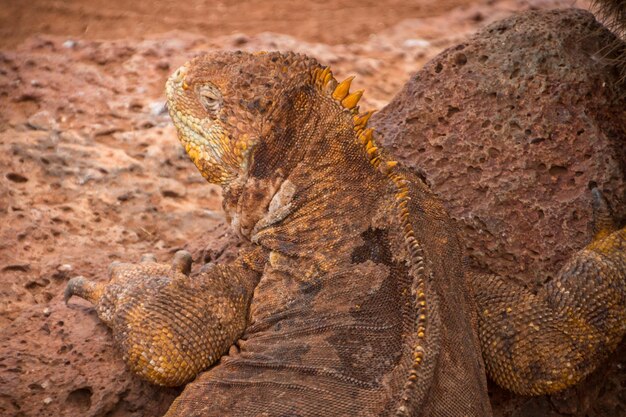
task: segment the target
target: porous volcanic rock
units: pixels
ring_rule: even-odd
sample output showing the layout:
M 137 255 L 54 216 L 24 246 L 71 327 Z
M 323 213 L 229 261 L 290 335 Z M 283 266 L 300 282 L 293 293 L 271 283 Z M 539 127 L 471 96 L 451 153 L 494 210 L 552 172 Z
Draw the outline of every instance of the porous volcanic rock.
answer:
M 105 416 L 156 416 L 163 415 L 180 390 L 155 387 L 129 373 L 118 350 L 114 348 L 110 333 L 97 317 L 94 310 L 86 302 L 77 301 L 69 309 L 60 302 L 45 308 L 35 305 L 22 313 L 20 317 L 3 330 L 3 336 L 0 342 L 0 370 L 0 416 L 84 416 L 88 417 Z
M 533 288 L 555 275 L 572 252 L 584 246 L 591 237 L 591 206 L 589 186 L 596 184 L 603 190 L 620 218 L 626 215 L 626 111 L 625 93 L 617 91 L 618 70 L 612 67 L 603 47 L 614 43 L 615 37 L 600 25 L 589 12 L 575 9 L 548 11 L 531 11 L 491 24 L 465 43 L 448 49 L 428 63 L 374 119 L 381 141 L 403 162 L 420 170 L 433 190 L 440 196 L 458 223 L 471 265 L 474 269 L 518 278 Z

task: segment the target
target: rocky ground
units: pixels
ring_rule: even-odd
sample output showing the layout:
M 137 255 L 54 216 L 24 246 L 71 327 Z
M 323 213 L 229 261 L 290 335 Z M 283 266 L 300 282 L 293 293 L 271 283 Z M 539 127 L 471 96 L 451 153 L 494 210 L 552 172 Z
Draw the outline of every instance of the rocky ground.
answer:
M 519 9 L 571 7 L 571 1 L 503 1 L 446 1 L 433 8 L 425 1 L 409 6 L 344 1 L 315 8 L 297 8 L 296 3 L 279 10 L 268 0 L 252 7 L 250 2 L 222 2 L 202 16 L 199 0 L 184 9 L 150 9 L 151 2 L 135 1 L 124 14 L 113 6 L 121 1 L 65 2 L 37 1 L 27 11 L 21 2 L 7 1 L 0 12 L 2 47 L 0 54 L 0 345 L 0 414 L 10 416 L 161 416 L 179 390 L 154 388 L 129 375 L 112 344 L 110 334 L 87 303 L 75 299 L 66 308 L 62 295 L 67 280 L 76 274 L 104 281 L 108 264 L 115 260 L 131 261 L 150 251 L 164 261 L 183 247 L 193 253 L 196 263 L 228 260 L 236 250 L 236 242 L 224 223 L 219 188 L 205 183 L 182 151 L 164 108 L 163 83 L 174 69 L 199 52 L 218 49 L 293 50 L 309 54 L 332 66 L 338 79 L 356 73 L 355 87 L 366 89 L 363 108 L 380 108 L 387 104 L 414 72 L 445 48 L 464 41 L 474 31 Z M 582 386 L 557 396 L 530 399 L 515 397 L 492 386 L 496 416 L 600 416 L 626 409 L 626 382 L 622 376 L 624 347 Z M 237 17 L 220 25 L 222 15 Z

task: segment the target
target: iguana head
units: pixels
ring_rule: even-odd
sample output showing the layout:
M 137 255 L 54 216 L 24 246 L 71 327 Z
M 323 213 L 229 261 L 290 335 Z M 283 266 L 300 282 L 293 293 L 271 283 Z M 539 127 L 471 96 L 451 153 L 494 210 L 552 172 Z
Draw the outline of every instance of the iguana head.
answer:
M 329 68 L 321 65 L 314 59 L 300 54 L 272 52 L 250 53 L 221 51 L 196 58 L 178 69 L 167 81 L 166 88 L 169 112 L 177 129 L 179 138 L 193 162 L 209 182 L 226 185 L 246 171 L 253 149 L 264 139 L 277 132 L 288 135 L 313 136 L 314 132 L 305 133 L 317 117 L 324 120 L 315 126 L 319 130 L 343 131 L 346 139 L 363 148 L 360 152 L 377 167 L 380 161 L 378 149 L 374 144 L 371 130 L 365 125 L 373 112 L 358 113 L 358 102 L 364 91 L 349 92 L 352 76 L 338 84 Z M 305 146 L 304 141 L 297 141 L 298 146 Z M 285 152 L 285 148 L 274 153 Z M 274 151 L 281 146 L 273 146 Z
M 179 138 L 190 157 L 204 176 L 209 182 L 224 185 L 230 182 L 246 169 L 248 154 L 269 127 L 268 121 L 277 106 L 283 105 L 288 91 L 297 85 L 310 82 L 312 69 L 321 67 L 315 60 L 298 54 L 225 52 L 219 52 L 199 57 L 182 66 L 167 80 L 166 89 L 169 112 L 177 129 Z

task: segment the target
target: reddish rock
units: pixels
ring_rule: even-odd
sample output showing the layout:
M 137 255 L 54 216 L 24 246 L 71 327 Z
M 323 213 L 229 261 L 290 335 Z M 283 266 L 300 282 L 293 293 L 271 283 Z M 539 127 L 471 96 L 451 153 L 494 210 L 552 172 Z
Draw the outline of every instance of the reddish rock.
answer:
M 527 12 L 492 24 L 464 43 L 446 50 L 417 73 L 393 101 L 378 114 L 375 120 L 382 141 L 401 161 L 418 168 L 457 221 L 473 268 L 519 278 L 532 286 L 552 277 L 572 252 L 584 246 L 589 241 L 591 210 L 589 185 L 596 183 L 605 193 L 620 217 L 626 216 L 625 192 L 626 188 L 626 103 L 615 89 L 618 72 L 602 58 L 603 50 L 614 38 L 588 11 L 566 10 Z
M 34 305 L 4 330 L 0 343 L 0 416 L 128 416 L 133 415 L 156 416 L 164 414 L 179 390 L 158 388 L 140 380 L 129 373 L 119 353 L 114 347 L 110 333 L 86 302 L 73 302 L 69 309 L 59 302 L 46 308 Z

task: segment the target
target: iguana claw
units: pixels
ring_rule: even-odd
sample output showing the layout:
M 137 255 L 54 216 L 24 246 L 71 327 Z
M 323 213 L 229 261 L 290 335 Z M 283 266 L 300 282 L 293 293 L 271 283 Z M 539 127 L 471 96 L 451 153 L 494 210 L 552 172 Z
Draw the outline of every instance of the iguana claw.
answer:
M 75 295 L 94 303 L 96 303 L 102 294 L 103 289 L 102 284 L 92 282 L 80 275 L 69 280 L 64 293 L 64 301 L 67 306 L 70 298 Z
M 594 240 L 600 239 L 617 230 L 617 226 L 615 222 L 611 208 L 608 202 L 599 188 L 593 187 L 591 190 L 592 198 L 593 224 Z
M 190 253 L 183 250 L 181 250 L 176 252 L 172 261 L 172 269 L 181 273 L 188 276 L 191 271 L 192 261 L 192 257 Z

